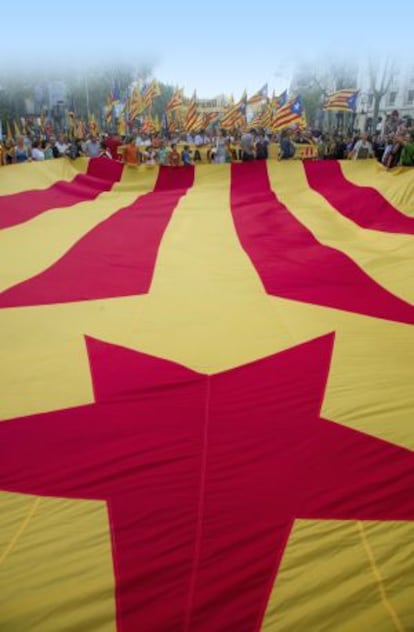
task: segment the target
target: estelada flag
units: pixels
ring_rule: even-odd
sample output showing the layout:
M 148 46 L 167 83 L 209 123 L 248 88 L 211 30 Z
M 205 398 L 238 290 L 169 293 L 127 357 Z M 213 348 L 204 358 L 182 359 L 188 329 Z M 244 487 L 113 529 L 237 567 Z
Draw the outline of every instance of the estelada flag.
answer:
M 288 100 L 286 104 L 280 107 L 276 112 L 271 122 L 270 127 L 272 131 L 277 131 L 285 128 L 291 125 L 300 123 L 303 119 L 303 115 L 304 111 L 303 104 L 301 97 L 297 96 Z
M 359 93 L 359 91 L 355 89 L 344 89 L 333 93 L 327 96 L 326 101 L 324 105 L 324 110 L 339 111 L 345 111 L 356 112 L 357 100 Z
M 413 217 L 414 172 L 408 168 L 391 177 L 374 161 L 268 162 L 134 170 L 106 158 L 17 165 L 0 169 L 0 346 L 2 350 L 0 373 L 0 623 L 5 630 L 206 630 L 410 630 L 413 610 L 412 594 L 414 517 L 413 349 Z
M 259 104 L 268 99 L 268 84 L 265 84 L 261 89 L 250 97 L 246 102 L 250 105 Z

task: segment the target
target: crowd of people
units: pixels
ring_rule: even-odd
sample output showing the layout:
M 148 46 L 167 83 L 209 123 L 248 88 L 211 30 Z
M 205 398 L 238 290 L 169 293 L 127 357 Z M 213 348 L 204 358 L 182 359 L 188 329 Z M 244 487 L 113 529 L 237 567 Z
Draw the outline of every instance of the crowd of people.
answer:
M 136 166 L 140 164 L 179 166 L 205 161 L 213 163 L 228 163 L 236 161 L 264 160 L 269 158 L 269 150 L 273 143 L 277 145 L 276 156 L 282 160 L 288 160 L 299 156 L 298 148 L 302 145 L 309 145 L 314 148 L 309 157 L 334 160 L 375 158 L 387 168 L 398 166 L 414 166 L 414 130 L 400 120 L 393 131 L 388 129 L 384 134 L 378 133 L 371 137 L 366 132 L 356 136 L 347 136 L 339 132 L 324 133 L 318 130 L 285 129 L 276 134 L 268 134 L 264 129 L 230 133 L 223 130 L 203 132 L 195 134 L 177 134 L 172 137 L 168 134 L 141 134 L 138 129 L 133 129 L 128 137 L 121 137 L 116 134 L 89 134 L 85 139 L 70 139 L 64 134 L 39 137 L 21 136 L 14 141 L 6 139 L 0 146 L 0 159 L 2 165 L 60 158 L 65 156 L 74 159 L 83 156 L 91 158 L 98 157 L 120 160 L 131 166 Z

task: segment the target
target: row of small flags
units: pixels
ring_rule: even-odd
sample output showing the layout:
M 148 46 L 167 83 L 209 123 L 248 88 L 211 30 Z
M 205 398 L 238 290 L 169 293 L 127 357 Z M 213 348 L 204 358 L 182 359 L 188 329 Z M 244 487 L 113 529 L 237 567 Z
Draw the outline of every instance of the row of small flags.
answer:
M 114 108 L 118 105 L 117 130 L 122 137 L 127 134 L 128 122 L 141 117 L 141 131 L 145 133 L 159 133 L 162 129 L 171 133 L 182 130 L 192 133 L 217 125 L 226 130 L 256 128 L 266 129 L 275 132 L 293 125 L 300 128 L 306 128 L 306 116 L 301 96 L 288 96 L 287 90 L 276 96 L 268 97 L 268 88 L 267 84 L 249 98 L 245 92 L 237 103 L 230 103 L 224 111 L 203 113 L 199 111 L 195 92 L 187 107 L 182 89 L 176 89 L 167 104 L 161 121 L 151 113 L 153 101 L 162 94 L 158 82 L 154 80 L 142 88 L 134 87 L 128 99 L 122 100 L 115 90 L 109 97 L 104 111 L 107 124 L 112 122 Z M 323 108 L 328 111 L 355 112 L 359 91 L 355 89 L 343 89 L 327 95 Z M 87 131 L 97 135 L 99 129 L 93 114 L 87 123 L 76 118 L 74 111 L 69 111 L 69 132 L 75 137 L 83 137 Z M 18 120 L 13 121 L 14 135 L 9 121 L 6 125 L 6 133 L 8 140 L 27 133 L 26 119 L 21 117 L 19 126 Z M 36 118 L 35 124 L 46 135 L 53 133 L 53 125 L 42 116 Z M 254 118 L 247 122 L 247 106 L 255 106 Z

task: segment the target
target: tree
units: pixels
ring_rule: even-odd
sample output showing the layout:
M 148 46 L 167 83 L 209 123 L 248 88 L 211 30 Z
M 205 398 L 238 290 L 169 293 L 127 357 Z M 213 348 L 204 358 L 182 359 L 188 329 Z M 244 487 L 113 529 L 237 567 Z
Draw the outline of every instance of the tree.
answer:
M 370 82 L 370 90 L 373 96 L 373 113 L 372 128 L 375 132 L 377 126 L 381 101 L 383 97 L 389 90 L 393 77 L 395 69 L 395 62 L 389 58 L 386 58 L 379 69 L 374 63 L 373 60 L 370 60 L 368 69 Z
M 325 59 L 308 60 L 299 64 L 296 70 L 291 86 L 291 90 L 302 95 L 309 124 L 319 127 L 323 127 L 326 122 L 325 113 L 322 108 L 322 104 L 326 96 L 335 91 L 356 86 L 357 80 L 357 68 L 355 63 L 346 59 L 341 59 L 337 58 L 327 62 Z M 333 127 L 333 120 L 332 113 L 328 112 L 328 128 Z M 337 117 L 337 127 L 341 122 L 341 127 L 345 125 L 345 117 Z

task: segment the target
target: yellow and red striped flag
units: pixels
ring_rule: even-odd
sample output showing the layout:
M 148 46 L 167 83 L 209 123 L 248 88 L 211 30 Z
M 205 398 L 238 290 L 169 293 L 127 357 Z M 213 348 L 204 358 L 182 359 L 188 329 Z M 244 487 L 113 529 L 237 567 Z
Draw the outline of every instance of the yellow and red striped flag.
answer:
M 98 124 L 95 118 L 95 115 L 92 113 L 90 116 L 88 123 L 89 128 L 90 132 L 94 135 L 96 135 L 99 133 L 99 129 Z
M 223 129 L 228 130 L 244 125 L 246 118 L 247 95 L 245 91 L 239 102 L 231 107 L 227 112 L 225 112 L 220 122 L 220 125 Z
M 143 90 L 143 97 L 144 109 L 149 109 L 152 105 L 153 100 L 161 94 L 160 88 L 158 83 L 155 79 Z
M 172 112 L 180 108 L 183 104 L 183 93 L 182 89 L 177 89 L 173 94 L 170 99 L 166 106 L 166 111 L 168 112 Z
M 359 94 L 359 90 L 355 89 L 343 89 L 328 95 L 324 107 L 325 110 L 329 111 L 333 111 L 356 112 L 357 100 Z
M 196 95 L 195 92 L 191 100 L 185 117 L 184 126 L 185 131 L 190 132 L 194 131 L 199 118 L 197 107 Z
M 268 84 L 265 84 L 262 88 L 248 99 L 247 102 L 248 105 L 252 105 L 259 104 L 268 99 Z
M 141 91 L 137 85 L 133 90 L 129 100 L 129 111 L 131 120 L 133 120 L 139 116 L 143 112 L 145 108 L 144 101 Z
M 254 161 L 241 164 L 141 168 L 139 174 L 115 160 L 82 158 L 9 166 L 0 170 L 0 628 L 11 631 L 164 631 L 168 632 L 363 631 L 411 630 L 413 607 L 414 467 L 413 389 L 413 225 L 414 169 L 402 169 L 387 179 L 375 161 Z
M 123 113 L 122 112 L 118 120 L 117 133 L 121 136 L 125 136 L 127 132 L 127 127 L 126 125 L 125 114 Z
M 295 123 L 299 123 L 302 119 L 304 111 L 301 97 L 297 96 L 288 100 L 288 102 L 277 110 L 271 122 L 270 128 L 274 132 L 285 128 Z
M 266 129 L 270 127 L 272 121 L 273 111 L 272 107 L 269 102 L 264 108 L 258 112 L 251 121 L 249 125 L 252 128 L 259 128 Z

